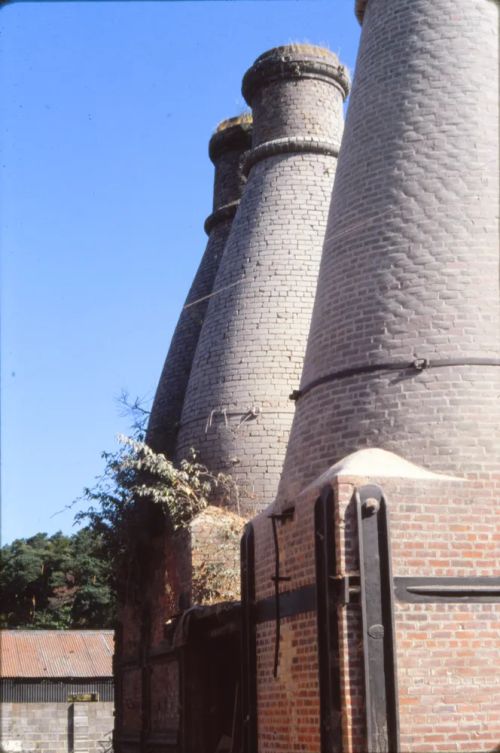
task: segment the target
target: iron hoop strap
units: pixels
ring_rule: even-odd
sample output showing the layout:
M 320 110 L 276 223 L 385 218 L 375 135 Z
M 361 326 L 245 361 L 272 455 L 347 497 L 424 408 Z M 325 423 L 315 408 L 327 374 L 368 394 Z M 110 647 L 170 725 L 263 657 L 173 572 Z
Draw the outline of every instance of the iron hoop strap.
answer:
M 218 208 L 207 217 L 204 224 L 205 234 L 210 235 L 211 231 L 216 224 L 233 218 L 238 208 L 240 202 L 239 199 L 228 203 Z
M 293 390 L 289 397 L 295 402 L 313 389 L 321 385 L 340 379 L 363 374 L 367 374 L 381 371 L 412 370 L 417 373 L 431 368 L 462 366 L 500 366 L 500 359 L 472 357 L 465 359 L 460 358 L 438 359 L 416 358 L 410 362 L 392 362 L 376 364 L 370 364 L 343 369 L 323 376 L 312 381 L 304 387 L 297 390 Z
M 254 165 L 267 158 L 290 153 L 298 154 L 303 153 L 318 154 L 331 157 L 338 157 L 339 151 L 339 144 L 327 141 L 317 140 L 313 138 L 301 137 L 295 137 L 282 137 L 263 143 L 244 153 L 241 164 L 241 169 L 243 176 L 247 177 Z

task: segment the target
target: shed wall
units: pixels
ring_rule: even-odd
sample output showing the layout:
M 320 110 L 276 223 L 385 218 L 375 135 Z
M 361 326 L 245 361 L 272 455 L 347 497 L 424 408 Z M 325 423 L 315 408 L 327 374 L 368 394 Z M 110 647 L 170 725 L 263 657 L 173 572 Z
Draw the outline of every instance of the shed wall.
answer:
M 5 753 L 112 753 L 112 733 L 114 721 L 114 706 L 113 702 L 75 703 L 3 703 L 1 711 L 0 743 Z

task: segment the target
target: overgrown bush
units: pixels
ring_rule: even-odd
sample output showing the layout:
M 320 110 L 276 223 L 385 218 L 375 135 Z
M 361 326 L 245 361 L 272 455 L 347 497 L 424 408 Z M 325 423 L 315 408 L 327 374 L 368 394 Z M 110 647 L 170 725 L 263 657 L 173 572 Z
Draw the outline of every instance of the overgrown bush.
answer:
M 234 497 L 235 491 L 234 483 L 230 477 L 223 474 L 214 474 L 198 461 L 193 450 L 188 459 L 182 460 L 178 467 L 161 453 L 157 453 L 142 440 L 124 436 L 119 436 L 120 448 L 114 453 L 104 452 L 105 468 L 93 488 L 85 488 L 82 499 L 90 506 L 77 514 L 76 521 L 84 521 L 103 540 L 114 575 L 114 587 L 118 589 L 129 586 L 133 575 L 141 572 L 141 560 L 152 534 L 151 521 L 157 528 L 159 519 L 171 535 L 187 528 L 193 519 L 215 499 Z

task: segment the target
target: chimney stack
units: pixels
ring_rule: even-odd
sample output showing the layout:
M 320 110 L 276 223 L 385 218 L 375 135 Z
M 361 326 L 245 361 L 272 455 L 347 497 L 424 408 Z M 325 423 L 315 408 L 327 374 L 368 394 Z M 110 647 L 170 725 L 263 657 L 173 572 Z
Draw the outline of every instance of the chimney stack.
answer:
M 291 388 L 298 380 L 302 367 L 326 225 L 328 202 L 332 187 L 343 125 L 343 102 L 348 92 L 348 80 L 344 68 L 332 52 L 312 45 L 290 45 L 270 50 L 259 57 L 243 78 L 243 93 L 253 112 L 252 150 L 245 156 L 243 169 L 249 179 L 231 229 L 197 347 L 183 409 L 176 454 L 178 460 L 187 455 L 190 447 L 197 449 L 200 458 L 211 470 L 230 473 L 240 488 L 238 512 L 248 517 L 274 499 L 294 411 L 288 397 Z
M 498 472 L 500 464 L 500 413 L 498 195 L 498 76 L 497 3 L 486 0 L 414 0 L 395 3 L 384 0 L 357 2 L 357 13 L 364 25 L 337 172 L 307 351 L 281 488 L 281 496 L 293 494 L 346 455 L 367 447 L 384 448 L 435 471 L 463 476 Z
M 204 224 L 209 240 L 177 324 L 159 382 L 152 409 L 147 432 L 147 442 L 154 449 L 172 458 L 186 389 L 194 355 L 218 268 L 243 187 L 240 163 L 243 153 L 251 147 L 252 120 L 250 115 L 242 115 L 221 122 L 209 142 L 209 156 L 215 166 L 213 201 L 213 211 Z

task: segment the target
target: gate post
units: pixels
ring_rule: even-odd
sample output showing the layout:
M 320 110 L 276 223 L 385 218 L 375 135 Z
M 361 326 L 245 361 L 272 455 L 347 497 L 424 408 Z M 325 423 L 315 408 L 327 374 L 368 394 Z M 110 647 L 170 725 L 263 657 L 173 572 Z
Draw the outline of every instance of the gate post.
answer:
M 355 502 L 357 519 L 364 668 L 366 731 L 368 750 L 372 753 L 399 753 L 399 730 L 393 592 L 393 586 L 387 505 L 382 490 L 378 486 L 369 484 L 355 491 Z
M 257 687 L 255 603 L 255 578 L 254 529 L 251 523 L 246 526 L 241 542 L 241 590 L 242 612 L 242 644 L 241 648 L 242 676 L 242 725 L 243 753 L 257 753 L 258 746 L 257 735 Z
M 335 578 L 337 571 L 334 523 L 334 508 L 333 491 L 331 487 L 325 487 L 316 502 L 314 511 L 315 523 L 316 596 L 318 635 L 318 654 L 320 703 L 321 753 L 342 753 L 342 730 L 341 685 L 339 655 L 339 634 L 337 608 L 338 601 L 333 591 L 337 582 Z

